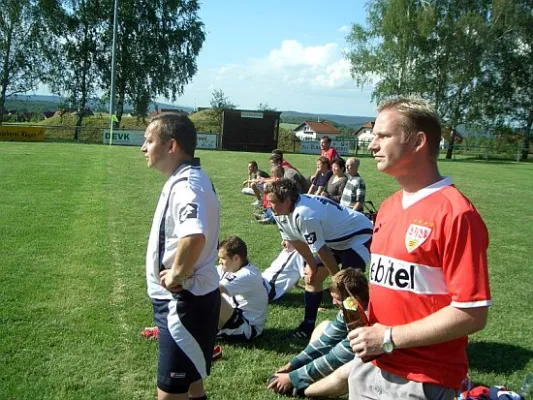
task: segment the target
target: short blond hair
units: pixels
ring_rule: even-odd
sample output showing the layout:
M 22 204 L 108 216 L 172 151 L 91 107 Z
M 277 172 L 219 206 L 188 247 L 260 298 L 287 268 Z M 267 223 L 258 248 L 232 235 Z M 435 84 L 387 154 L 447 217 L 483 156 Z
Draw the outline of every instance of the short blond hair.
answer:
M 387 100 L 380 104 L 378 111 L 392 110 L 402 115 L 402 119 L 400 125 L 404 139 L 407 141 L 415 134 L 419 132 L 425 132 L 427 139 L 430 153 L 436 157 L 440 153 L 441 129 L 440 119 L 434 107 L 424 100 L 419 98 L 411 97 L 400 97 L 393 99 Z
M 338 291 L 343 298 L 349 297 L 350 293 L 358 298 L 358 300 L 365 309 L 368 307 L 369 299 L 369 289 L 367 277 L 365 275 L 360 269 L 348 267 L 341 270 L 332 277 L 331 287 Z

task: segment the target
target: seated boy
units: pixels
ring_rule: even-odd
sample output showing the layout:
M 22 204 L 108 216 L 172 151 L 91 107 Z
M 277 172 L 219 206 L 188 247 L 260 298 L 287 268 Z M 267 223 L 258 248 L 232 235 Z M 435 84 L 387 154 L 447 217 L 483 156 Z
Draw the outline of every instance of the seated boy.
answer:
M 263 179 L 269 178 L 269 174 L 264 171 L 259 169 L 256 161 L 250 161 L 248 164 L 248 179 L 242 182 L 244 187 L 241 192 L 242 194 L 253 195 L 258 199 L 252 204 L 255 205 L 260 203 L 262 199 L 263 185 Z
M 219 256 L 220 264 L 217 268 L 220 280 L 219 288 L 221 292 L 221 307 L 219 321 L 219 331 L 218 336 L 240 340 L 251 340 L 262 333 L 266 321 L 268 300 L 261 273 L 257 268 L 249 263 L 246 245 L 242 239 L 236 236 L 231 236 L 219 243 Z
M 348 336 L 348 330 L 345 324 L 342 311 L 339 311 L 334 322 L 325 321 L 318 325 L 311 336 L 311 340 L 307 347 L 287 364 L 282 367 L 270 378 L 268 388 L 280 394 L 292 394 L 296 396 L 339 396 L 348 393 L 348 383 L 349 367 L 343 367 L 355 357 L 350 345 Z M 361 270 L 353 268 L 345 268 L 332 277 L 332 282 L 330 290 L 333 301 L 340 309 L 342 303 L 342 299 L 348 297 L 350 292 L 357 297 L 363 307 L 367 308 L 369 295 L 367 278 Z
M 262 274 L 267 292 L 269 301 L 277 300 L 298 283 L 299 279 L 304 277 L 304 259 L 288 241 L 282 241 L 281 244 L 283 248 L 279 255 L 272 263 Z

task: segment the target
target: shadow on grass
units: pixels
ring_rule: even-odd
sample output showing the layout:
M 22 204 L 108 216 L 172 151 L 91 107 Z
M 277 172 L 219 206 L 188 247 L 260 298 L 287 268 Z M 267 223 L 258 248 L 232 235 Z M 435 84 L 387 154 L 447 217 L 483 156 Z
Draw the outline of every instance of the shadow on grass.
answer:
M 283 295 L 281 298 L 270 303 L 278 306 L 287 308 L 292 307 L 297 307 L 299 308 L 304 307 L 304 290 L 300 290 L 296 291 L 292 291 Z M 320 307 L 333 308 L 331 296 L 329 290 L 324 290 L 321 305 Z
M 301 351 L 307 344 L 307 340 L 291 338 L 290 335 L 294 329 L 265 328 L 261 335 L 249 342 L 245 342 L 229 338 L 217 338 L 217 343 L 223 344 L 225 343 L 237 346 L 242 348 L 255 349 L 262 349 L 276 352 L 282 354 L 296 353 Z
M 491 372 L 501 374 L 509 374 L 515 371 L 524 369 L 533 357 L 533 351 L 517 346 L 509 344 L 493 342 L 473 342 L 468 345 L 467 352 L 470 366 L 478 370 L 485 372 Z

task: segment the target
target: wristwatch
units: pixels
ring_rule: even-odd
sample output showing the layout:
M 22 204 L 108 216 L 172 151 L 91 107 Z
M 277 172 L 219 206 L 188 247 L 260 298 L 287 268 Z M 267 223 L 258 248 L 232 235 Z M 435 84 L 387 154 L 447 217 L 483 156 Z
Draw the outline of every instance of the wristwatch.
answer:
M 381 348 L 384 352 L 384 353 L 388 354 L 392 353 L 395 347 L 395 346 L 392 340 L 392 327 L 390 327 L 385 329 L 384 336 Z

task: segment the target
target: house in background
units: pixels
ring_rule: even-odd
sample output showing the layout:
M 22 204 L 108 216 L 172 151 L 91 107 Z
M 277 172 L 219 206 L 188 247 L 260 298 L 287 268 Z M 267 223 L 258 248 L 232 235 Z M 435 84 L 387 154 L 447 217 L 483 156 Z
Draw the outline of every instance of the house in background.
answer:
M 373 129 L 375 122 L 373 121 L 369 121 L 363 125 L 351 135 L 357 137 L 359 143 L 368 143 L 372 141 L 373 137 Z
M 325 121 L 320 122 L 305 121 L 293 130 L 296 137 L 297 137 L 301 140 L 316 140 L 322 138 L 323 136 L 327 136 L 334 140 L 336 136 L 340 134 L 340 131 L 334 126 L 330 123 Z

